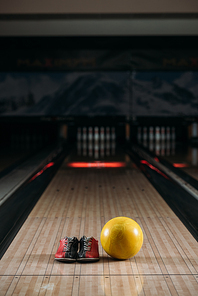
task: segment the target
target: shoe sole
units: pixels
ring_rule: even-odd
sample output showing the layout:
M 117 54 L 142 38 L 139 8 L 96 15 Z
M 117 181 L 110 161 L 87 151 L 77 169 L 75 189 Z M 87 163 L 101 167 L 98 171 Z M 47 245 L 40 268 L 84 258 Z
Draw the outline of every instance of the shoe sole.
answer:
M 100 258 L 77 258 L 77 261 L 80 262 L 95 262 L 100 260 Z
M 55 260 L 65 262 L 76 262 L 76 259 L 68 258 L 54 258 Z

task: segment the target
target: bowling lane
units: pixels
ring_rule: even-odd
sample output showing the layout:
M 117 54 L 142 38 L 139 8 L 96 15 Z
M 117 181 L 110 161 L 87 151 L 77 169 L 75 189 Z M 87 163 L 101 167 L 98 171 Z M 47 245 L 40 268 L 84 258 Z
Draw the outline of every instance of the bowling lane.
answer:
M 172 155 L 166 155 L 165 158 L 167 161 L 171 162 L 174 166 L 179 168 L 188 174 L 195 179 L 198 180 L 198 148 L 190 145 L 187 145 L 179 143 L 176 145 L 176 149 L 174 154 Z
M 197 295 L 198 287 L 198 255 L 197 242 L 147 179 L 125 154 L 117 154 L 116 157 L 121 161 L 125 160 L 126 167 L 116 168 L 71 168 L 68 164 L 75 161 L 75 153 L 69 157 L 66 158 L 58 171 L 42 195 L 0 262 L 0 277 L 2 291 L 6 295 L 44 295 L 159 295 Z M 117 216 L 126 216 L 134 219 L 142 228 L 144 235 L 143 247 L 135 257 L 123 261 L 115 260 L 107 255 L 103 250 L 100 243 L 100 233 L 103 226 L 108 220 Z M 78 263 L 66 264 L 53 260 L 59 244 L 60 238 L 66 236 L 93 236 L 99 241 L 100 262 L 88 263 L 82 264 Z M 109 160 L 107 156 L 104 162 Z
M 18 163 L 22 161 L 29 155 L 30 155 L 30 152 L 28 151 L 19 150 L 7 148 L 8 149 L 1 149 L 0 152 L 0 173 L 4 172 L 3 171 L 8 169 Z
M 177 141 L 175 131 L 179 129 L 173 126 L 169 127 L 150 127 L 139 127 L 137 131 L 137 139 L 138 143 L 145 147 L 156 154 L 158 156 L 162 157 L 171 164 L 175 167 L 180 169 L 188 174 L 192 177 L 198 180 L 198 147 L 190 144 L 189 140 L 183 141 Z M 192 130 L 188 136 L 191 137 L 192 135 Z
M 169 141 L 165 140 L 161 140 L 157 141 L 156 140 L 148 141 L 150 140 L 142 141 L 139 143 L 152 152 L 156 154 L 156 156 L 161 157 L 170 163 L 175 167 L 180 169 L 188 174 L 192 177 L 198 180 L 198 147 L 193 146 L 188 143 L 178 142 L 175 141 L 170 139 Z
M 2 140 L 0 144 L 0 177 L 6 174 L 33 155 L 34 155 L 44 148 L 55 143 L 57 141 L 56 132 L 56 127 L 52 126 L 51 122 L 40 122 L 28 121 L 23 122 L 19 120 L 13 121 L 13 119 L 5 119 L 0 121 L 0 135 Z

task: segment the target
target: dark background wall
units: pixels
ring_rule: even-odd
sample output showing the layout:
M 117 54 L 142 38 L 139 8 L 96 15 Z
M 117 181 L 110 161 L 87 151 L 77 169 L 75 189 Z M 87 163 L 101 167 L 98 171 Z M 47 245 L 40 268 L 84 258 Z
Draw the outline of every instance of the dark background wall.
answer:
M 169 0 L 165 2 L 157 0 L 148 1 L 144 0 L 138 1 L 63 1 L 17 1 L 0 2 L 0 38 L 1 44 L 0 71 L 1 75 L 0 116 L 54 116 L 87 115 L 162 116 L 196 116 L 198 95 L 196 85 L 198 65 L 198 57 L 196 41 L 198 33 L 198 4 L 197 0 L 185 1 Z M 50 94 L 51 85 L 56 85 Z
M 0 5 L 0 9 L 1 13 L 168 13 L 194 13 L 198 12 L 198 4 L 196 0 L 150 0 L 151 1 L 143 0 L 124 0 L 120 1 L 116 0 L 108 0 L 110 1 L 102 0 L 83 0 L 85 1 L 77 0 L 69 1 L 55 0 L 57 1 L 49 0 L 33 0 L 35 1 L 27 0 L 29 1 L 20 0 L 16 1 L 12 0 L 8 0 L 6 1 L 1 1 Z

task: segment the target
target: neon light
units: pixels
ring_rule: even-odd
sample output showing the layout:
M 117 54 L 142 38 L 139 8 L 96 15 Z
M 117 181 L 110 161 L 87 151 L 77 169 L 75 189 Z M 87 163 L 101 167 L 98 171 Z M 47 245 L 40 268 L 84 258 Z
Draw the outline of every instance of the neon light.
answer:
M 184 163 L 173 163 L 173 166 L 177 168 L 180 168 L 189 167 L 189 165 Z
M 77 168 L 113 168 L 124 167 L 126 166 L 125 162 L 71 162 L 73 163 L 68 163 L 67 165 L 68 167 Z
M 33 181 L 34 180 L 39 176 L 47 169 L 50 167 L 52 167 L 54 164 L 54 162 L 51 162 L 47 164 L 47 166 L 46 164 L 44 168 L 37 173 L 31 178 L 29 182 Z
M 156 157 L 154 157 L 155 161 L 159 162 L 159 159 Z
M 143 164 L 147 165 L 147 166 L 153 170 L 154 170 L 158 173 L 160 174 L 167 179 L 169 179 L 165 174 L 155 167 L 145 160 L 141 160 L 140 163 Z

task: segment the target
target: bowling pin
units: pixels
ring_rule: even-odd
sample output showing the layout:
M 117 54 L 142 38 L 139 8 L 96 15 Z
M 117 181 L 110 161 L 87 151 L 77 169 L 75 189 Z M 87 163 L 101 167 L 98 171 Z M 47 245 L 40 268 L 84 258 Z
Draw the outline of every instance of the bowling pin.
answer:
M 92 127 L 89 127 L 88 132 L 88 150 L 89 152 L 88 151 L 90 158 L 93 154 L 93 131 Z
M 106 155 L 109 156 L 110 154 L 110 142 L 108 139 L 106 142 Z
M 85 141 L 87 140 L 87 128 L 85 127 L 83 127 L 83 139 L 82 137 L 83 141 Z
M 94 155 L 95 159 L 98 159 L 99 155 L 99 128 L 96 126 L 94 129 Z
M 161 129 L 161 140 L 164 141 L 165 141 L 165 127 L 162 126 Z
M 115 141 L 116 137 L 115 131 L 115 127 L 112 127 L 111 130 L 111 137 L 112 141 Z
M 89 156 L 91 157 L 93 154 L 93 148 L 92 141 L 89 140 L 88 145 Z
M 100 128 L 96 127 L 94 129 L 94 139 L 95 141 L 99 141 L 99 129 Z
M 166 130 L 166 140 L 169 141 L 170 141 L 170 127 L 167 127 Z
M 94 158 L 97 159 L 99 158 L 99 142 L 97 141 L 95 141 L 94 146 Z
M 105 140 L 104 129 L 104 127 L 101 127 L 100 130 L 100 140 L 103 141 Z
M 147 141 L 147 127 L 143 127 L 143 141 Z
M 157 140 L 155 142 L 155 151 L 156 155 L 160 155 L 160 142 L 161 141 Z
M 87 144 L 86 140 L 83 140 L 83 145 L 82 143 L 83 147 L 83 156 L 86 156 L 87 154 Z
M 110 141 L 110 128 L 108 127 L 106 127 L 106 140 L 109 141 Z
M 100 143 L 100 153 L 101 157 L 104 157 L 104 140 L 101 140 Z
M 155 131 L 155 140 L 158 141 L 160 140 L 160 127 L 158 126 L 156 126 Z
M 165 127 L 162 126 L 161 129 L 161 155 L 164 156 L 165 154 Z
M 87 128 L 85 127 L 83 127 L 82 141 L 83 155 L 84 156 L 88 155 L 87 154 Z
M 93 138 L 93 131 L 92 127 L 89 127 L 88 138 L 89 142 L 92 142 Z
M 109 156 L 110 154 L 110 128 L 108 127 L 106 127 L 106 155 Z
M 154 137 L 153 131 L 153 127 L 151 126 L 150 125 L 149 132 L 149 141 L 153 141 Z

